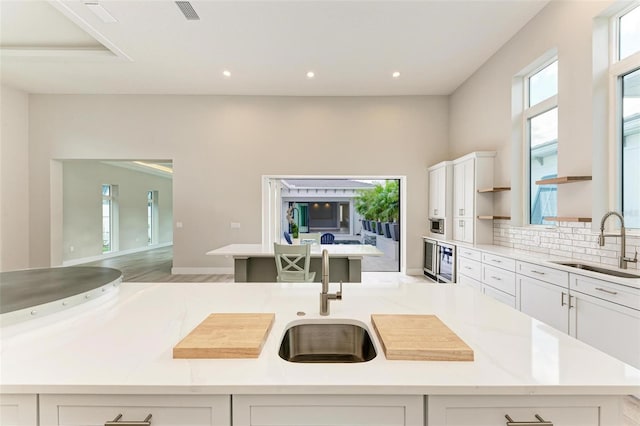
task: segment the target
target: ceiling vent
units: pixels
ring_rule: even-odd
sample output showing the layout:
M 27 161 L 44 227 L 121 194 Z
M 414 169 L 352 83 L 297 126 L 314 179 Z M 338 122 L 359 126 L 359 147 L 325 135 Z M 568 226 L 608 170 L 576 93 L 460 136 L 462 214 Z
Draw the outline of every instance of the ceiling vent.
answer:
M 177 1 L 175 2 L 187 20 L 200 20 L 200 18 L 189 1 Z

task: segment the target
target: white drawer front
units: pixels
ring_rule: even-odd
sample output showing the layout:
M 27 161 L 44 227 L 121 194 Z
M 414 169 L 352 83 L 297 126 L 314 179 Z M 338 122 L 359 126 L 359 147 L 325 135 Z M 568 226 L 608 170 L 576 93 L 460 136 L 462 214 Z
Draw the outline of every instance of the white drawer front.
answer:
M 568 288 L 569 273 L 567 272 L 527 262 L 517 261 L 516 264 L 516 273 L 553 284 L 566 288 Z
M 515 260 L 510 258 L 505 257 L 486 253 L 483 253 L 482 260 L 483 263 L 511 271 L 515 271 Z
M 37 396 L 34 394 L 2 394 L 0 397 L 0 425 L 7 426 L 38 426 L 38 419 Z
M 483 264 L 483 277 L 482 282 L 504 292 L 514 296 L 516 295 L 516 286 L 515 273 L 502 269 Z
M 637 289 L 621 285 L 574 274 L 571 274 L 570 287 L 571 291 L 577 291 L 583 293 L 605 300 L 619 304 L 633 309 L 640 310 L 640 289 Z
M 481 252 L 477 250 L 467 248 L 462 246 L 458 246 L 457 250 L 459 251 L 457 253 L 459 257 L 461 257 L 471 259 L 480 262 L 482 259 L 482 252 Z
M 457 284 L 464 286 L 472 287 L 473 288 L 479 291 L 483 290 L 482 289 L 482 283 L 479 281 L 459 273 L 458 274 Z
M 159 396 L 131 395 L 47 395 L 40 395 L 40 404 L 41 424 L 49 426 L 102 426 L 108 421 L 113 421 L 117 415 L 122 414 L 121 422 L 128 421 L 143 421 L 151 413 L 151 425 L 174 426 L 227 426 L 231 425 L 230 408 L 230 396 L 224 395 L 193 396 L 189 395 Z
M 516 309 L 516 300 L 515 296 L 510 295 L 487 285 L 483 284 L 482 289 L 483 294 L 508 305 Z
M 234 395 L 233 404 L 233 426 L 260 426 L 281 425 L 312 426 L 321 425 L 352 426 L 377 425 L 419 426 L 424 425 L 424 401 L 422 395 L 372 395 L 366 396 L 348 395 Z
M 458 272 L 461 274 L 469 277 L 479 281 L 482 280 L 482 265 L 480 262 L 472 260 L 465 258 L 458 258 Z

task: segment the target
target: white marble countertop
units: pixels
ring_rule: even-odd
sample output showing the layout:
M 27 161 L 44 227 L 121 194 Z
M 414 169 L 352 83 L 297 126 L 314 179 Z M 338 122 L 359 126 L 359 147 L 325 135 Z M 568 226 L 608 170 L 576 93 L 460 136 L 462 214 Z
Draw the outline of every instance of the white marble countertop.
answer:
M 318 315 L 320 285 L 316 283 L 124 283 L 111 295 L 44 317 L 0 328 L 0 393 L 239 394 L 311 393 L 316 394 L 543 394 L 640 394 L 640 371 L 472 289 L 447 284 L 366 282 L 344 284 L 343 301 L 331 301 L 329 318 Z M 475 351 L 475 360 L 470 362 L 392 361 L 386 359 L 370 321 L 371 313 L 390 314 L 435 314 Z M 258 359 L 185 360 L 172 358 L 172 348 L 209 314 L 217 312 L 274 312 L 275 322 Z M 300 321 L 357 321 L 369 328 L 378 355 L 372 361 L 356 364 L 299 364 L 286 362 L 277 355 L 280 341 L 288 324 Z
M 470 244 L 452 240 L 440 239 L 434 238 L 430 236 L 423 236 L 423 238 L 432 240 L 441 241 L 461 247 L 465 247 L 488 253 L 512 258 L 520 261 L 534 263 L 564 271 L 607 281 L 635 288 L 640 290 L 640 270 L 634 269 L 621 269 L 616 266 L 566 257 L 551 255 L 524 250 L 520 250 L 502 246 L 486 244 Z M 631 278 L 621 277 L 600 273 L 559 264 L 556 262 L 569 262 L 583 264 L 634 275 L 638 278 Z
M 372 245 L 364 244 L 331 244 L 325 245 L 311 244 L 311 257 L 320 257 L 323 249 L 326 249 L 331 257 L 351 257 L 374 256 L 384 256 L 383 252 Z M 240 257 L 265 257 L 274 256 L 273 245 L 251 244 L 231 244 L 210 251 L 205 254 L 210 255 L 216 255 Z

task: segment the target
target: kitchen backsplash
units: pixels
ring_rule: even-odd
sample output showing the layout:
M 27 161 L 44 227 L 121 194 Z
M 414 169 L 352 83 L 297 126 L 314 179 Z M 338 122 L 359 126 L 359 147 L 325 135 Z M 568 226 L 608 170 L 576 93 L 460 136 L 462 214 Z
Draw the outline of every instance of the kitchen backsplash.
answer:
M 512 227 L 507 220 L 494 220 L 494 244 L 512 248 L 594 262 L 617 266 L 620 249 L 620 237 L 606 237 L 605 246 L 600 247 L 597 242 L 599 233 L 591 230 L 592 223 L 559 222 L 557 227 L 542 228 L 534 227 Z M 635 252 L 640 250 L 640 236 L 626 235 L 626 257 L 633 257 Z M 628 263 L 628 269 L 638 269 L 638 263 Z

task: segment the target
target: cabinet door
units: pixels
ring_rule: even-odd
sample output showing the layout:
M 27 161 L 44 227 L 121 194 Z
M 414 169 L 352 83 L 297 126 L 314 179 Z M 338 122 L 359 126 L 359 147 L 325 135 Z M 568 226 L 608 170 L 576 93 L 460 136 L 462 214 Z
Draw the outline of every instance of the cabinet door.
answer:
M 150 395 L 67 395 L 45 394 L 40 396 L 40 424 L 48 426 L 102 426 L 108 421 L 113 421 L 118 415 L 122 414 L 120 421 L 141 422 L 150 414 L 152 426 L 231 426 L 230 395 Z
M 570 334 L 578 339 L 599 349 L 635 367 L 640 369 L 640 311 L 623 306 L 581 293 L 571 291 Z
M 475 208 L 474 204 L 475 200 L 475 159 L 470 159 L 464 163 L 464 198 L 463 211 L 461 216 L 471 218 L 473 218 L 475 213 Z
M 444 167 L 429 171 L 429 217 L 438 218 L 444 218 L 446 213 L 445 210 L 445 199 L 446 169 Z
M 38 426 L 38 419 L 37 396 L 34 394 L 2 394 L 0 397 L 0 425 L 7 426 Z
M 474 224 L 473 219 L 457 218 L 453 222 L 453 239 L 455 240 L 472 244 L 474 241 L 473 234 L 473 228 Z
M 526 422 L 533 425 L 537 423 L 536 414 L 546 421 L 552 422 L 554 426 L 584 426 L 617 425 L 621 424 L 621 420 L 619 405 L 620 397 L 564 397 L 560 396 L 546 397 L 530 397 L 508 396 L 499 397 L 443 396 L 428 396 L 428 425 L 449 426 L 503 426 L 507 423 L 506 414 L 515 422 Z
M 398 426 L 424 426 L 424 397 L 420 395 L 370 395 L 366 396 L 346 395 L 234 395 L 233 402 L 233 420 L 234 426 L 314 426 L 318 425 L 331 426 L 357 426 L 361 425 Z
M 457 163 L 459 164 L 454 164 L 453 169 L 453 216 L 456 217 L 464 217 L 465 201 L 465 163 Z
M 549 325 L 565 333 L 569 332 L 568 290 L 558 286 L 520 275 L 517 275 L 517 284 L 520 289 L 520 310 L 524 313 Z

